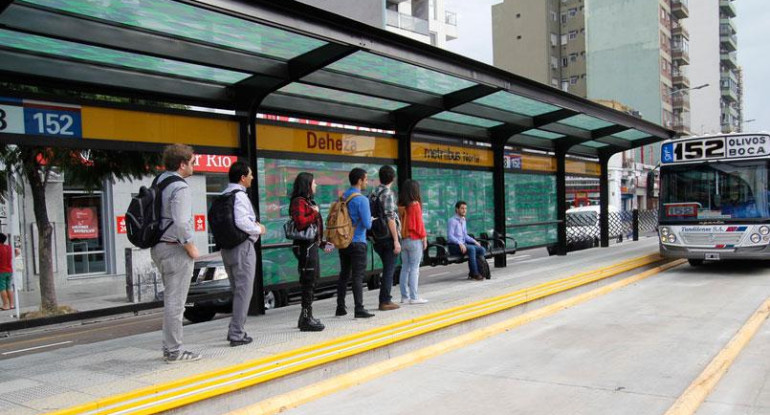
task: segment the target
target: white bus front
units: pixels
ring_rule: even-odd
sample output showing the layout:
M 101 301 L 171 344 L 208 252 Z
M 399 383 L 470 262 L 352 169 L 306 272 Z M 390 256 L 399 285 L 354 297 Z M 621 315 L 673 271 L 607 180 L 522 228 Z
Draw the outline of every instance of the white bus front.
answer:
M 723 136 L 698 137 L 667 142 L 662 145 L 660 184 L 659 225 L 660 251 L 665 257 L 687 258 L 692 265 L 700 265 L 705 260 L 744 259 L 770 259 L 770 213 L 768 199 L 768 168 L 770 148 L 770 136 L 763 134 L 732 134 Z

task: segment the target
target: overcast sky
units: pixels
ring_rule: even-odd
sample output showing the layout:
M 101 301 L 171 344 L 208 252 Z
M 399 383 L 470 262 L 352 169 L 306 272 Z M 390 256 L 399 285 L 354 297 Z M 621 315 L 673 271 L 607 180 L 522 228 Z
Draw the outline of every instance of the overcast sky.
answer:
M 767 33 L 762 33 L 770 22 L 770 8 L 767 0 L 735 0 L 737 15 L 736 21 L 738 41 L 738 63 L 743 67 L 744 85 L 744 120 L 756 120 L 744 124 L 744 131 L 770 131 L 770 77 L 767 63 L 770 59 L 770 50 Z M 446 0 L 446 9 L 458 12 L 458 39 L 448 42 L 448 49 L 457 53 L 492 65 L 491 5 L 502 2 L 502 0 Z M 690 68 L 691 75 L 695 68 Z

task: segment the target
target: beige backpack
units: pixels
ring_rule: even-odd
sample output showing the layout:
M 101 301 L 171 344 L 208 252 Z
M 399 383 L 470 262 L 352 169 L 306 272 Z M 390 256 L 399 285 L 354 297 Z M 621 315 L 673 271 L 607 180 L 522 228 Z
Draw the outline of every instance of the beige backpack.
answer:
M 340 197 L 339 201 L 332 203 L 326 222 L 326 226 L 324 231 L 326 240 L 334 245 L 338 249 L 343 249 L 348 247 L 352 241 L 355 229 L 355 227 L 350 216 L 347 204 L 355 197 L 364 195 L 357 193 L 353 193 L 346 199 Z

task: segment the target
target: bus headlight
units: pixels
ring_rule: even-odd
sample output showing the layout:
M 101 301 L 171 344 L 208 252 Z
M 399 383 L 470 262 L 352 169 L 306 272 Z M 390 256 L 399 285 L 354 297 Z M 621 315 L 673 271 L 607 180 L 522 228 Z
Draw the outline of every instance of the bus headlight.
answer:
M 671 243 L 675 243 L 677 239 L 676 239 L 675 235 L 671 234 L 669 234 L 667 238 L 668 242 Z
M 764 225 L 759 227 L 759 231 L 761 235 L 766 235 L 770 234 L 770 227 Z
M 666 227 L 661 227 L 660 229 L 660 233 L 664 238 L 667 237 L 670 232 L 670 230 Z
M 750 239 L 752 243 L 758 243 L 761 241 L 761 237 L 759 234 L 755 233 L 753 234 L 751 234 Z

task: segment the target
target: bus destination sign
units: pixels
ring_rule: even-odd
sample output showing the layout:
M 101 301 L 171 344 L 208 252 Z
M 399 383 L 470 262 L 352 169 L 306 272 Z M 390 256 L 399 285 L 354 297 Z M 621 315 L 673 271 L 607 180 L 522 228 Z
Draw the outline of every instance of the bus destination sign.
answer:
M 770 135 L 751 134 L 749 135 L 738 135 L 707 137 L 688 140 L 682 140 L 664 143 L 661 147 L 661 163 L 666 164 L 685 162 L 692 162 L 710 160 L 766 157 L 770 155 Z

